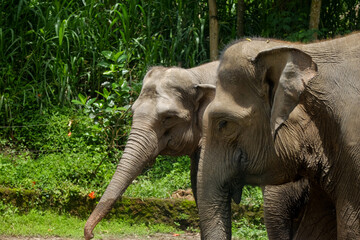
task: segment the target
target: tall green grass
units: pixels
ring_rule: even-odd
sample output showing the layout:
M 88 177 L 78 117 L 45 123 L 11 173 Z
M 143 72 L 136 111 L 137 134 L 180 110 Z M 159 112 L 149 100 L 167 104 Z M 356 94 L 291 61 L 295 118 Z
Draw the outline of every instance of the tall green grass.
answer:
M 92 0 L 76 1 L 54 0 L 56 1 L 30 0 L 13 1 L 5 0 L 0 3 L 0 78 L 0 126 L 15 126 L 17 116 L 29 110 L 41 112 L 46 108 L 53 106 L 70 106 L 72 100 L 77 98 L 79 93 L 94 97 L 98 96 L 95 91 L 100 89 L 104 82 L 118 80 L 119 76 L 116 72 L 122 72 L 122 76 L 129 84 L 141 81 L 148 67 L 154 65 L 180 65 L 184 67 L 191 67 L 207 60 L 206 19 L 206 5 L 201 2 L 165 1 L 143 1 L 129 0 L 116 3 L 112 1 L 98 1 Z M 111 52 L 120 56 L 109 65 L 100 64 L 106 60 L 105 52 Z M 15 133 L 12 127 L 1 131 L 12 138 Z M 102 74 L 110 70 L 114 70 L 114 66 L 118 67 L 109 74 Z

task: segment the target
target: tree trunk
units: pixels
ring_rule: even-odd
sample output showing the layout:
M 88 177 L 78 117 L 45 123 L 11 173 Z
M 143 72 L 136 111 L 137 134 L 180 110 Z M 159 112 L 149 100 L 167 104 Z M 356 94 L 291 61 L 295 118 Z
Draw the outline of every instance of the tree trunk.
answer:
M 319 24 L 321 8 L 321 0 L 312 0 L 311 5 L 310 14 L 309 29 L 311 30 L 318 30 L 319 28 Z M 313 38 L 316 39 L 317 39 L 317 32 L 315 31 L 313 34 Z
M 218 24 L 217 13 L 216 0 L 210 0 L 208 1 L 209 7 L 209 18 L 210 46 L 210 59 L 213 61 L 218 59 L 218 50 L 219 32 L 219 28 Z
M 237 37 L 240 38 L 244 36 L 244 21 L 245 5 L 244 0 L 238 0 L 237 7 Z

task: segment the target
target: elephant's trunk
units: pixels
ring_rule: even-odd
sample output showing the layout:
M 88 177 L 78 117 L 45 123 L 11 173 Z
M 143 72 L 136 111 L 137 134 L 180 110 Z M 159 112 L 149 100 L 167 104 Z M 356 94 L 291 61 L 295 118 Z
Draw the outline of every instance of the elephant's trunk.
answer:
M 155 132 L 151 130 L 143 130 L 145 125 L 136 124 L 134 123 L 126 146 L 122 157 L 118 165 L 114 175 L 106 190 L 100 200 L 100 201 L 88 219 L 84 229 L 84 235 L 86 240 L 90 239 L 94 236 L 92 232 L 96 225 L 105 217 L 119 197 L 121 197 L 131 182 L 140 174 L 144 167 L 158 155 L 159 149 L 157 136 Z
M 212 239 L 220 240 L 231 239 L 231 200 L 230 195 L 224 196 L 223 190 L 219 190 L 216 192 L 212 192 L 211 196 L 208 194 L 204 194 L 198 191 L 198 206 L 200 219 L 201 239 L 204 240 L 214 240 Z M 215 198 L 213 197 L 219 194 L 219 196 Z M 199 186 L 200 190 L 203 187 Z
M 216 170 L 220 170 L 215 166 L 203 165 L 201 160 L 200 160 L 198 176 L 197 202 L 199 213 L 200 221 L 201 239 L 206 240 L 211 240 L 215 239 L 218 240 L 231 239 L 231 192 L 229 184 L 223 184 L 218 181 Z

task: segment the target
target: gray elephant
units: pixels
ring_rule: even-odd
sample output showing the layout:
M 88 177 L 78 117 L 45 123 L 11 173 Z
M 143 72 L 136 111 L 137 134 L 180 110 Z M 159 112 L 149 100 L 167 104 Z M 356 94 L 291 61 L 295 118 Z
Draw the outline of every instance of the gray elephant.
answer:
M 110 210 L 112 206 L 121 196 L 133 179 L 137 177 L 144 167 L 149 164 L 160 154 L 164 154 L 176 156 L 187 155 L 191 156 L 191 179 L 193 191 L 196 198 L 196 178 L 199 155 L 200 151 L 199 142 L 201 135 L 201 126 L 204 109 L 213 98 L 215 94 L 215 84 L 217 76 L 218 61 L 190 69 L 155 67 L 150 70 L 144 78 L 142 91 L 133 106 L 133 125 L 124 155 L 120 161 L 112 180 L 96 208 L 87 221 L 84 232 L 85 238 L 89 239 L 93 237 L 92 230 Z M 275 233 L 282 236 L 286 235 L 288 230 L 286 226 L 296 224 L 297 215 L 292 214 L 294 208 L 302 210 L 306 202 L 305 198 L 300 201 L 291 201 L 281 209 L 284 213 L 281 217 L 275 212 L 270 212 L 265 216 L 269 220 L 267 226 L 276 228 Z M 271 193 L 282 198 L 285 194 L 290 201 L 300 195 L 295 190 L 285 186 L 284 189 L 277 189 Z M 279 222 L 283 223 L 284 227 L 279 230 Z M 266 205 L 274 205 L 270 203 Z
M 105 192 L 86 223 L 84 230 L 85 239 L 90 239 L 94 236 L 92 232 L 95 227 L 110 210 L 112 206 L 122 195 L 130 184 L 141 172 L 145 166 L 153 163 L 156 157 L 160 154 L 175 156 L 188 155 L 191 157 L 191 179 L 193 191 L 196 193 L 196 177 L 199 155 L 199 143 L 201 136 L 201 128 L 203 112 L 208 104 L 212 99 L 215 93 L 215 85 L 217 78 L 216 72 L 220 62 L 216 61 L 190 69 L 157 67 L 151 68 L 147 73 L 143 81 L 143 86 L 140 94 L 138 98 L 132 106 L 133 116 L 132 128 L 122 157 L 118 165 L 115 173 Z
M 237 202 L 241 199 L 241 190 L 244 184 L 265 185 L 289 184 L 293 181 L 304 181 L 304 186 L 300 186 L 308 195 L 308 202 L 302 213 L 292 239 L 360 239 L 360 160 L 360 33 L 337 39 L 310 44 L 295 44 L 273 40 L 265 40 L 239 41 L 229 46 L 223 53 L 219 67 L 215 99 L 209 104 L 204 114 L 203 129 L 204 137 L 199 164 L 197 196 L 202 239 L 231 239 L 231 197 Z M 277 188 L 289 189 L 283 186 L 266 186 L 264 194 L 265 202 L 275 203 L 273 211 L 268 205 L 269 213 L 275 213 L 278 206 L 287 204 L 286 195 L 280 200 Z

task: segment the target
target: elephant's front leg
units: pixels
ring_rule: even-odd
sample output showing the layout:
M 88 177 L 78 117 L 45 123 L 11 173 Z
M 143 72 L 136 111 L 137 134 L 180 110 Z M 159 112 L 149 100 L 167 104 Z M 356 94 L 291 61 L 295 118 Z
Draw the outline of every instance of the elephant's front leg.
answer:
M 312 182 L 310 182 L 310 190 L 309 199 L 307 205 L 299 226 L 295 234 L 293 239 L 297 240 L 308 239 L 320 239 L 324 240 L 339 239 L 357 239 L 355 238 L 337 238 L 337 216 L 334 204 L 332 202 L 327 194 L 318 186 Z
M 293 239 L 293 237 L 297 231 L 308 201 L 309 191 L 309 185 L 307 179 L 301 179 L 297 181 L 275 186 L 269 185 L 264 188 L 264 203 L 265 223 L 269 239 Z
M 190 156 L 191 160 L 191 185 L 194 198 L 197 203 L 197 179 L 198 167 L 200 156 L 201 148 L 199 147 L 200 148 L 196 149 L 194 153 Z
M 342 198 L 343 199 L 339 200 L 336 206 L 337 226 L 337 238 L 340 239 L 360 239 L 360 208 L 359 204 L 351 204 L 352 201 L 348 199 Z M 357 198 L 357 201 L 359 201 L 359 198 Z

